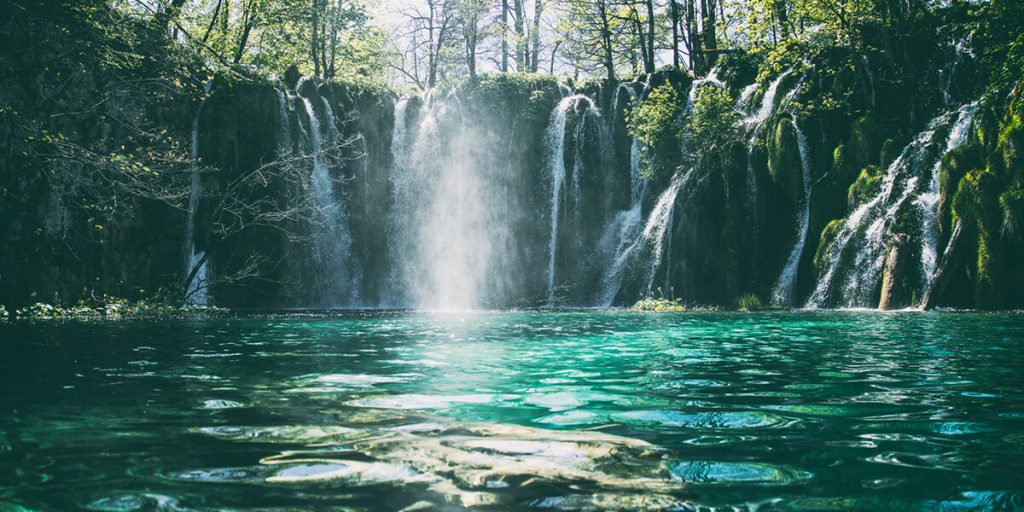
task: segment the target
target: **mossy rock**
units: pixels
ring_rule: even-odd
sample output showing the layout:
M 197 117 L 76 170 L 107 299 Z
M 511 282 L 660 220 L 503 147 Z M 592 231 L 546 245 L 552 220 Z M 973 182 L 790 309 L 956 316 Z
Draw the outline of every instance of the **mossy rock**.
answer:
M 819 243 L 813 259 L 814 268 L 819 274 L 823 271 L 826 264 L 825 258 L 839 231 L 846 225 L 847 218 L 831 220 L 822 231 L 819 238 Z
M 902 150 L 901 145 L 893 138 L 889 138 L 882 143 L 880 159 L 880 165 L 883 169 L 889 167 L 899 156 Z
M 859 205 L 868 201 L 878 193 L 884 173 L 877 165 L 870 165 L 862 169 L 858 177 L 848 190 L 847 201 L 849 207 L 852 211 Z
M 1024 175 L 1024 161 L 1021 156 L 1024 152 L 1024 121 L 1020 114 L 1010 114 L 1000 130 L 997 146 L 997 151 L 1003 166 L 1013 183 L 1020 184 Z
M 795 205 L 799 203 L 803 195 L 802 172 L 802 167 L 797 136 L 790 118 L 779 118 L 769 139 L 768 156 L 768 167 L 771 178 L 785 193 L 790 202 Z
M 996 191 L 997 183 L 997 176 L 989 169 L 975 169 L 965 174 L 959 182 L 957 190 L 953 197 L 952 204 L 954 221 L 958 219 L 978 225 L 979 229 L 984 230 L 994 225 L 998 217 L 995 201 L 998 196 Z
M 882 136 L 884 131 L 878 120 L 873 114 L 869 114 L 854 121 L 851 126 L 851 131 L 849 141 L 853 153 L 852 155 L 858 163 L 857 167 L 863 167 L 870 163 L 875 162 L 876 156 L 880 154 L 882 146 Z
M 1022 232 L 1022 222 L 1024 222 L 1024 189 L 1018 186 L 1012 188 L 1001 195 L 999 201 L 1000 206 L 1003 213 L 1003 222 L 1001 228 L 1001 235 L 1010 242 L 1019 243 L 1024 240 L 1024 232 Z

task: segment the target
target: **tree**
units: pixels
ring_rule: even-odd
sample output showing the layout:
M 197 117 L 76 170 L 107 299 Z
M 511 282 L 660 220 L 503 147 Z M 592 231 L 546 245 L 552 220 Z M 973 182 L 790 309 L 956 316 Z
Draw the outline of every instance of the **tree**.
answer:
M 484 34 L 483 18 L 486 14 L 487 5 L 485 0 L 460 0 L 458 8 L 458 16 L 461 22 L 462 37 L 464 49 L 464 55 L 469 76 L 474 79 L 477 75 L 478 49 Z
M 571 34 L 573 41 L 573 52 L 581 64 L 597 63 L 604 71 L 607 80 L 616 81 L 616 68 L 614 54 L 614 33 L 616 20 L 613 15 L 611 0 L 571 0 L 564 3 L 564 29 Z
M 399 12 L 406 18 L 404 35 L 408 38 L 408 46 L 402 50 L 402 63 L 396 68 L 420 88 L 430 88 L 436 85 L 442 73 L 447 50 L 454 44 L 457 20 L 455 0 L 425 0 L 425 5 L 405 8 Z

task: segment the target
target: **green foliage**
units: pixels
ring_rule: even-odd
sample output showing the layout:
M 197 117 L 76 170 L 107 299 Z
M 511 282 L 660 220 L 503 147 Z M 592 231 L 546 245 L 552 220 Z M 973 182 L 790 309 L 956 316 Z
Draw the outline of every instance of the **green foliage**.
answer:
M 1020 186 L 1016 186 L 1003 193 L 998 200 L 1003 213 L 1002 235 L 1009 240 L 1020 240 L 1024 239 L 1024 234 L 1021 230 L 1020 222 L 1024 219 L 1024 189 Z
M 1021 169 L 1024 164 L 1022 157 L 1024 152 L 1024 121 L 1020 112 L 1014 112 L 1011 104 L 1011 108 L 1002 124 L 997 143 L 998 151 L 1001 157 L 1003 168 L 1011 172 L 1015 171 L 1020 175 L 1024 175 Z
M 737 298 L 736 302 L 738 310 L 745 311 L 756 311 L 762 309 L 763 305 L 761 300 L 757 295 L 750 293 L 744 294 Z
M 826 259 L 828 252 L 838 233 L 845 225 L 848 220 L 844 218 L 831 220 L 822 231 L 820 235 L 818 247 L 813 258 L 813 262 L 815 269 L 820 273 L 828 263 Z
M 92 319 L 111 320 L 141 318 L 164 318 L 186 316 L 206 316 L 227 314 L 228 310 L 216 307 L 189 305 L 178 307 L 157 298 L 145 299 L 136 301 L 104 295 L 101 299 L 90 301 L 82 300 L 70 306 L 63 306 L 59 304 L 38 303 L 16 310 L 15 316 L 20 319 L 43 320 L 56 320 L 73 319 L 77 320 Z M 7 315 L 5 309 L 2 314 Z
M 633 310 L 644 312 L 682 312 L 687 310 L 686 306 L 682 303 L 680 299 L 673 298 L 669 298 L 664 295 L 663 290 L 659 287 L 657 290 L 657 297 L 650 295 L 640 300 L 634 304 Z
M 627 113 L 627 125 L 630 135 L 640 142 L 645 149 L 642 156 L 641 174 L 647 178 L 674 172 L 680 153 L 681 133 L 684 123 L 685 103 L 678 91 L 670 84 L 664 84 L 653 89 L 646 99 Z
M 698 89 L 692 110 L 684 117 L 684 126 L 681 137 L 685 153 L 683 161 L 690 160 L 692 164 L 703 166 L 720 166 L 729 163 L 732 151 L 737 143 L 741 142 L 740 115 L 734 108 L 734 100 L 727 89 L 711 86 L 705 86 Z
M 848 194 L 848 205 L 852 208 L 867 201 L 874 196 L 878 192 L 881 181 L 884 175 L 881 169 L 875 165 L 869 165 L 862 170 L 854 183 L 850 186 Z
M 643 312 L 655 312 L 659 313 L 674 312 L 683 312 L 687 310 L 686 306 L 678 299 L 671 300 L 663 297 L 659 298 L 648 297 L 640 300 L 633 305 L 633 310 Z

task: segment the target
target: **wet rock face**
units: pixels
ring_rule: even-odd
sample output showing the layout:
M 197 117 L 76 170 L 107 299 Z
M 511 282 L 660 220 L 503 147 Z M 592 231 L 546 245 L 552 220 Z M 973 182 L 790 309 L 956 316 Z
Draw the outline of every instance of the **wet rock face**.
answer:
M 884 310 L 902 309 L 914 305 L 912 296 L 914 288 L 909 281 L 910 268 L 914 263 L 911 257 L 911 251 L 909 246 L 911 238 L 904 233 L 893 238 L 886 255 L 884 266 L 881 291 L 881 296 L 878 308 Z

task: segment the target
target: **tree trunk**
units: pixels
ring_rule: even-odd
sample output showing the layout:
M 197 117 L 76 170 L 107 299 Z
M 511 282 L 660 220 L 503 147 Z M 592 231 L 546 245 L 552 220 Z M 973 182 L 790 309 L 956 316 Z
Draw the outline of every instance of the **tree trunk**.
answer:
M 703 46 L 703 50 L 711 50 L 706 53 L 705 72 L 715 65 L 717 53 L 712 50 L 717 50 L 716 23 L 716 11 L 715 0 L 701 0 L 702 4 L 702 26 L 703 30 L 702 34 Z
M 527 40 L 525 32 L 525 25 L 523 4 L 523 0 L 513 0 L 514 12 L 515 17 L 514 24 L 516 36 L 516 71 L 525 72 L 527 68 Z
M 601 24 L 601 32 L 604 55 L 604 66 L 606 69 L 608 82 L 615 82 L 615 77 L 614 62 L 612 50 L 611 33 L 609 19 L 609 15 L 607 8 L 606 0 L 598 0 L 599 13 Z
M 508 72 L 509 53 L 508 42 L 508 11 L 509 9 L 508 0 L 502 0 L 501 21 L 501 25 L 500 29 L 501 35 L 501 72 Z
M 543 12 L 544 4 L 543 0 L 535 0 L 532 38 L 533 44 L 532 57 L 530 67 L 531 72 L 536 73 L 539 67 L 540 51 L 540 32 L 541 20 Z
M 670 0 L 670 11 L 672 31 L 672 54 L 674 67 L 678 69 L 680 68 L 679 50 L 679 22 L 678 5 L 676 0 Z
M 552 48 L 549 73 L 553 75 L 555 72 L 555 65 L 556 55 L 559 48 L 562 43 L 558 41 Z
M 654 73 L 656 68 L 655 43 L 655 14 L 653 0 L 647 0 L 646 4 L 647 8 L 647 39 L 646 50 L 648 54 L 647 62 L 648 66 L 646 70 L 648 74 Z
M 696 19 L 695 7 L 694 2 L 697 0 L 686 0 L 686 20 L 688 51 L 691 71 L 698 72 L 703 66 L 703 58 L 701 50 L 701 43 L 698 33 Z
M 320 24 L 319 19 L 319 10 L 318 2 L 314 0 L 311 6 L 310 13 L 311 32 L 310 51 L 310 56 L 314 64 L 314 74 L 319 76 L 321 72 L 319 57 L 319 37 L 318 33 Z

